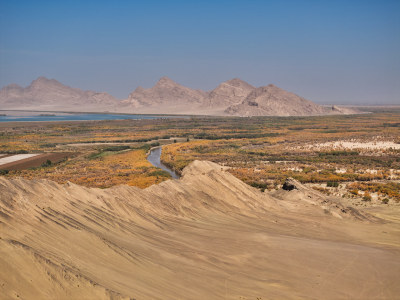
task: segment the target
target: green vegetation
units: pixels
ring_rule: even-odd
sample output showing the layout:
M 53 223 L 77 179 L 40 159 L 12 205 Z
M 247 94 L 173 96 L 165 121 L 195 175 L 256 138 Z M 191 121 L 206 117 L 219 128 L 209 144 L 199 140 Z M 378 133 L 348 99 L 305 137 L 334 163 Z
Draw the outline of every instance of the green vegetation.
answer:
M 268 187 L 268 185 L 266 183 L 260 182 L 251 182 L 250 185 L 256 188 L 259 188 L 263 193 Z
M 339 187 L 339 182 L 335 181 L 328 181 L 327 183 L 327 187 Z
M 400 141 L 399 112 L 379 112 L 352 116 L 284 117 L 255 117 L 249 118 L 223 117 L 197 117 L 181 119 L 139 120 L 124 120 L 85 122 L 53 122 L 46 124 L 41 123 L 1 124 L 0 141 L 0 153 L 15 154 L 49 152 L 75 152 L 68 160 L 50 164 L 44 164 L 42 168 L 17 171 L 11 170 L 3 176 L 22 176 L 28 178 L 47 178 L 61 182 L 69 180 L 68 175 L 77 183 L 92 186 L 104 187 L 124 183 L 143 187 L 170 178 L 169 175 L 146 164 L 146 153 L 153 147 L 164 145 L 161 159 L 165 165 L 179 172 L 193 160 L 208 160 L 230 167 L 229 172 L 245 182 L 261 190 L 271 189 L 283 183 L 287 177 L 292 177 L 303 183 L 313 183 L 323 185 L 322 192 L 333 193 L 344 190 L 348 195 L 361 199 L 367 190 L 372 198 L 381 201 L 383 196 L 391 201 L 399 199 L 397 186 L 390 184 L 392 179 L 400 179 L 400 149 L 389 148 L 375 149 L 336 148 L 332 146 L 322 146 L 328 142 L 352 141 L 361 142 Z M 376 187 L 377 180 L 381 181 Z
M 317 154 L 321 157 L 326 156 L 355 156 L 359 155 L 359 152 L 357 151 L 330 151 L 328 152 L 320 152 Z
M 167 172 L 163 170 L 156 170 L 151 172 L 150 171 L 149 176 L 164 177 L 171 177 L 171 175 Z
M 47 159 L 44 163 L 42 163 L 41 167 L 48 167 L 52 165 L 52 164 L 51 160 Z
M 110 146 L 103 149 L 102 150 L 103 152 L 110 151 L 121 151 L 126 150 L 131 148 L 130 146 L 122 145 L 118 145 L 116 146 Z

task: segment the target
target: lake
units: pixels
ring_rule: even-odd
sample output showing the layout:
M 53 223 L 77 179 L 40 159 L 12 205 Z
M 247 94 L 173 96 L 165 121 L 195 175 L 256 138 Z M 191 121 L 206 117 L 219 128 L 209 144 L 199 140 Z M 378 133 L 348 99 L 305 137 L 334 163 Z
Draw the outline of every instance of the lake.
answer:
M 14 112 L 13 115 L 2 115 L 1 116 L 2 112 L 0 112 L 0 122 L 21 122 L 44 121 L 76 121 L 99 120 L 118 120 L 131 119 L 135 120 L 144 119 L 176 118 L 186 118 L 186 116 L 159 115 L 145 115 L 123 114 L 115 114 L 77 113 L 48 113 L 38 114 L 38 112 L 32 113 L 30 114 L 26 112 L 22 113 L 19 115 Z

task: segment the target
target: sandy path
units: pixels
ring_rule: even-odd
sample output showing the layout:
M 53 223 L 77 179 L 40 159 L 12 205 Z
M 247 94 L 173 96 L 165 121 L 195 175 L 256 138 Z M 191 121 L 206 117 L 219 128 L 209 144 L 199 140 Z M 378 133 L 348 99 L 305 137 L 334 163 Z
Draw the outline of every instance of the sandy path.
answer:
M 0 159 L 0 165 L 8 164 L 9 163 L 18 161 L 24 159 L 30 158 L 41 154 L 18 154 L 16 155 L 12 155 L 7 157 L 1 158 Z

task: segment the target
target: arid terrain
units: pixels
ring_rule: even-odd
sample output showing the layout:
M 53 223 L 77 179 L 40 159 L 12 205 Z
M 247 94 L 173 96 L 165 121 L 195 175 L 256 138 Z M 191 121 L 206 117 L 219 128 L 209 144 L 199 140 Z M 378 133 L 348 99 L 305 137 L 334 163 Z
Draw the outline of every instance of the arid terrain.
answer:
M 396 210 L 389 212 L 379 209 L 366 212 L 344 207 L 336 199 L 328 199 L 314 191 L 300 185 L 292 191 L 280 190 L 271 196 L 245 184 L 213 163 L 196 161 L 185 168 L 181 180 L 170 180 L 143 190 L 134 187 L 118 186 L 108 189 L 89 189 L 72 184 L 60 185 L 44 180 L 0 179 L 1 206 L 0 289 L 4 298 L 35 299 L 51 298 L 64 299 L 252 299 L 395 299 L 400 293 L 397 277 L 400 271 L 400 228 Z
M 342 299 L 397 299 L 400 293 L 397 277 L 400 271 L 400 182 L 399 111 L 349 115 L 284 118 L 270 117 L 237 118 L 196 117 L 176 119 L 57 122 L 5 122 L 0 124 L 0 299 Z M 153 166 L 146 158 L 151 148 L 162 146 L 161 161 L 182 176 L 172 180 L 170 174 Z
M 0 300 L 396 300 L 400 299 L 400 1 L 25 1 L 0 1 Z

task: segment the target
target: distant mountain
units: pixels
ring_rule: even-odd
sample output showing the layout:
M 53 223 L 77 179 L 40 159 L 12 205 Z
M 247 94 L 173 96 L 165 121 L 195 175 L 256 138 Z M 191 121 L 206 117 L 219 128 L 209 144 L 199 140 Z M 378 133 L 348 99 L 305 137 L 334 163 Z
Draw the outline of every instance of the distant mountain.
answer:
M 163 77 L 152 88 L 146 89 L 139 87 L 129 95 L 128 99 L 122 101 L 122 104 L 128 109 L 132 109 L 136 112 L 143 113 L 176 113 L 221 115 L 228 106 L 239 103 L 255 88 L 242 80 L 236 78 L 222 83 L 216 88 L 210 92 L 192 89 L 185 87 L 175 82 L 167 77 Z
M 129 95 L 128 99 L 122 101 L 122 105 L 137 109 L 152 110 L 156 109 L 162 113 L 162 110 L 177 106 L 182 107 L 189 106 L 190 108 L 201 105 L 203 100 L 207 96 L 206 92 L 185 87 L 175 82 L 167 77 L 162 77 L 152 88 L 146 89 L 139 87 Z
M 225 108 L 231 105 L 238 104 L 243 101 L 250 92 L 256 88 L 246 82 L 238 78 L 234 78 L 234 79 L 221 83 L 218 87 L 211 91 L 205 99 L 204 102 L 204 106 L 209 107 L 223 107 Z
M 257 88 L 251 91 L 241 103 L 229 106 L 225 111 L 228 115 L 245 116 L 305 116 L 326 114 L 327 112 L 323 107 L 290 92 L 288 92 L 271 84 L 267 86 Z
M 30 110 L 60 110 L 83 111 L 106 111 L 104 110 L 115 111 L 119 104 L 119 101 L 107 93 L 100 93 L 92 91 L 85 91 L 77 88 L 73 88 L 62 84 L 56 80 L 40 77 L 31 83 L 28 87 L 24 88 L 18 85 L 14 84 L 6 86 L 0 90 L 0 105 L 1 109 L 15 109 L 19 110 L 23 109 Z
M 235 78 L 222 83 L 213 90 L 209 92 L 191 89 L 183 86 L 166 77 L 162 77 L 152 88 L 146 89 L 139 87 L 129 95 L 128 99 L 121 101 L 125 111 L 140 113 L 158 113 L 205 115 L 261 116 L 301 116 L 348 113 L 350 111 L 341 109 L 335 106 L 332 109 L 323 107 L 301 97 L 272 85 L 256 88 L 241 79 Z
M 323 107 L 301 97 L 272 85 L 256 88 L 240 79 L 236 78 L 223 82 L 210 92 L 188 88 L 177 83 L 167 77 L 163 77 L 151 88 L 146 89 L 139 87 L 132 92 L 127 99 L 121 101 L 116 99 L 107 93 L 101 93 L 73 88 L 62 84 L 56 80 L 40 77 L 25 88 L 15 84 L 8 85 L 0 90 L 0 109 L 5 110 L 77 111 L 135 113 L 176 114 L 209 115 L 258 116 L 302 116 L 332 114 L 346 114 L 359 113 L 353 109 L 335 106 Z

